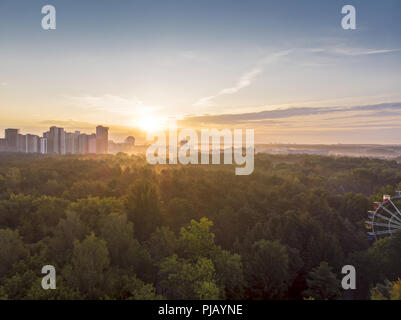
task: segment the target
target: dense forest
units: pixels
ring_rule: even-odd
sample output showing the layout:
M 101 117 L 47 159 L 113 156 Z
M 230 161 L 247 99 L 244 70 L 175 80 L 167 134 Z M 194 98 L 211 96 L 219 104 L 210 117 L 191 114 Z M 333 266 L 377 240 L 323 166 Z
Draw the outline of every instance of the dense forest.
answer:
M 256 155 L 254 173 L 249 176 L 236 176 L 231 165 L 202 165 L 196 166 L 168 165 L 152 166 L 147 164 L 144 157 L 121 154 L 105 156 L 51 156 L 2 154 L 0 160 L 0 299 L 401 299 L 401 249 L 401 231 L 373 243 L 368 238 L 364 223 L 374 200 L 379 201 L 384 193 L 392 194 L 401 187 L 401 166 L 395 162 L 363 158 L 330 157 L 297 155 Z M 345 265 L 354 265 L 357 273 L 357 289 L 344 291 L 341 287 L 341 268 Z M 57 290 L 43 290 L 41 269 L 44 265 L 54 265 L 57 271 Z

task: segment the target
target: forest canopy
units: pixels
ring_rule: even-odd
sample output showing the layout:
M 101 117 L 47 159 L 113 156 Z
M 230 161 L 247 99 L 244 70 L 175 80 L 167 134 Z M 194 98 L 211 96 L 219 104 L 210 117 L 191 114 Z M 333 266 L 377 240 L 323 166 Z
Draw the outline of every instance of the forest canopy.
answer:
M 396 162 L 363 158 L 331 157 L 303 155 L 274 155 L 258 154 L 255 159 L 255 172 L 248 176 L 235 176 L 231 165 L 212 166 L 148 165 L 144 157 L 121 154 L 113 156 L 51 156 L 2 154 L 0 160 L 0 298 L 5 299 L 343 299 L 388 299 L 400 297 L 401 257 L 401 232 L 373 243 L 368 238 L 364 223 L 373 202 L 380 200 L 383 194 L 392 194 L 401 188 L 401 165 Z M 357 270 L 357 289 L 349 293 L 341 289 L 341 267 L 352 264 Z M 46 265 L 54 265 L 57 271 L 57 290 L 43 290 L 41 286 L 41 268 Z

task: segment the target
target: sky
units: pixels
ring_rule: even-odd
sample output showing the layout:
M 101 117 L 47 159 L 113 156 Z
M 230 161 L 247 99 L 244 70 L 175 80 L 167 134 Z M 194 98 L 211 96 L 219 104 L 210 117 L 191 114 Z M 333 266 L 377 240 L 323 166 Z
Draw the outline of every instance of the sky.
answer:
M 70 130 L 93 131 L 97 124 L 109 125 L 111 137 L 118 140 L 129 134 L 139 134 L 135 129 L 154 126 L 169 118 L 180 118 L 182 126 L 228 128 L 254 128 L 256 143 L 401 143 L 401 0 L 351 0 L 347 1 L 295 0 L 265 1 L 213 0 L 162 0 L 158 1 L 100 0 L 0 0 L 0 136 L 6 127 L 20 128 L 22 132 L 42 133 L 49 125 L 58 125 Z M 356 9 L 356 30 L 344 30 L 341 26 L 341 7 L 351 3 Z M 42 7 L 48 3 L 56 8 L 57 30 L 41 29 Z

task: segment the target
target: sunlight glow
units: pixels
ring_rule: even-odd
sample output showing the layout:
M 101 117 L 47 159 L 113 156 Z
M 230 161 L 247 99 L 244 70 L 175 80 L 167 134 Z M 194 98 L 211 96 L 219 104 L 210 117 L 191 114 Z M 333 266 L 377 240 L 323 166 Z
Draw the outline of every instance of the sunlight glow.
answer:
M 136 121 L 135 122 L 134 126 L 146 132 L 154 132 L 165 129 L 165 122 L 166 122 L 163 118 L 153 115 L 147 115 L 141 117 Z

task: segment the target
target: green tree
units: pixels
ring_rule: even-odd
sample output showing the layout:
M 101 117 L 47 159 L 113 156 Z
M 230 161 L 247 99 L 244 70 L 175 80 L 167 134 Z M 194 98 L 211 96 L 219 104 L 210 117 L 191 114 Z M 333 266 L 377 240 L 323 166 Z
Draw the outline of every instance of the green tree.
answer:
M 154 233 L 153 232 L 147 244 L 148 249 L 154 259 L 158 261 L 165 257 L 173 255 L 177 250 L 178 245 L 178 241 L 174 233 L 168 227 L 162 226 L 164 227 L 158 227 Z
M 195 293 L 199 300 L 216 300 L 220 299 L 220 291 L 217 285 L 212 281 L 201 281 L 203 282 L 199 282 L 195 288 Z
M 336 275 L 332 272 L 332 268 L 329 266 L 327 262 L 321 262 L 319 266 L 313 269 L 309 274 L 307 279 L 307 283 L 308 289 L 304 291 L 304 297 L 311 297 L 317 300 L 331 300 L 336 299 L 340 297 L 340 281 L 336 277 Z
M 88 232 L 88 228 L 84 225 L 79 216 L 75 211 L 68 211 L 65 218 L 61 219 L 53 231 L 53 237 L 49 241 L 49 245 L 48 245 L 50 257 L 52 259 L 60 266 L 64 265 L 66 263 L 70 260 L 74 246 L 74 241 L 76 240 L 80 241 L 84 239 L 85 236 Z
M 113 299 L 126 300 L 159 300 L 163 298 L 162 296 L 157 294 L 154 286 L 139 279 L 135 275 L 131 276 L 126 274 L 121 270 L 117 269 L 113 269 L 108 273 L 107 280 L 107 298 Z
M 130 270 L 140 277 L 149 281 L 153 278 L 153 268 L 150 255 L 146 249 L 134 237 L 134 228 L 132 222 L 127 221 L 127 218 L 125 214 L 111 214 L 102 218 L 100 222 L 100 237 L 106 241 L 111 261 L 111 265 L 124 269 L 128 272 Z
M 138 180 L 129 188 L 127 196 L 126 206 L 129 220 L 133 222 L 135 226 L 141 226 L 136 231 L 137 238 L 141 241 L 147 239 L 161 223 L 161 218 L 159 200 L 159 195 L 156 186 L 147 180 Z
M 28 214 L 21 217 L 22 225 L 20 228 L 21 234 L 26 242 L 37 242 L 46 237 L 51 235 L 53 230 L 56 226 L 61 218 L 65 218 L 65 212 L 70 202 L 59 198 L 46 196 L 42 196 L 32 201 L 33 210 Z
M 228 251 L 217 248 L 213 256 L 213 263 L 215 267 L 216 273 L 216 280 L 220 287 L 224 288 L 225 298 L 232 299 L 242 299 L 244 296 L 244 290 L 246 283 L 244 276 L 242 261 L 240 254 L 232 254 Z
M 9 168 L 6 175 L 6 185 L 9 193 L 19 193 L 20 191 L 20 187 L 23 180 L 20 169 L 15 167 L 11 168 Z
M 397 281 L 395 281 L 391 282 L 387 280 L 382 284 L 379 284 L 373 288 L 372 289 L 370 293 L 371 295 L 371 300 L 401 300 L 401 280 L 399 277 Z
M 86 199 L 81 199 L 71 204 L 68 211 L 76 212 L 79 216 L 84 225 L 94 231 L 98 231 L 101 219 L 107 216 L 112 213 L 124 213 L 124 203 L 120 199 L 110 198 L 90 197 Z
M 253 244 L 249 253 L 243 258 L 246 262 L 244 266 L 245 276 L 249 286 L 248 289 L 250 298 L 263 299 L 273 299 L 282 298 L 285 293 L 295 278 L 297 272 L 301 266 L 301 262 L 296 251 L 292 250 L 286 246 L 277 241 L 269 241 L 262 239 Z
M 199 222 L 192 220 L 190 225 L 185 228 L 181 228 L 181 232 L 179 240 L 179 247 L 184 257 L 195 259 L 202 257 L 209 257 L 215 248 L 214 237 L 216 236 L 210 232 L 210 227 L 213 226 L 213 222 L 204 217 L 205 218 L 201 218 Z
M 23 223 L 22 221 L 31 215 L 35 210 L 33 203 L 34 197 L 28 195 L 18 194 L 12 194 L 8 200 L 4 200 L 0 201 L 0 227 L 14 229 L 19 227 Z
M 100 237 L 106 240 L 107 245 L 110 256 L 111 263 L 120 267 L 125 268 L 131 265 L 133 261 L 131 259 L 135 254 L 137 243 L 135 243 L 133 227 L 133 223 L 127 221 L 126 215 L 120 214 L 111 214 L 101 218 L 100 224 Z
M 70 288 L 65 281 L 61 276 L 57 276 L 56 289 L 48 290 L 44 290 L 41 283 L 42 279 L 40 278 L 33 281 L 32 285 L 29 289 L 27 293 L 25 298 L 31 300 L 80 300 L 84 298 L 79 292 L 79 290 Z
M 192 205 L 187 199 L 179 198 L 172 198 L 168 203 L 166 210 L 165 218 L 168 224 L 175 232 L 179 231 L 181 227 L 187 225 L 194 216 L 194 210 Z
M 159 274 L 161 286 L 168 299 L 215 299 L 221 295 L 215 280 L 215 270 L 212 261 L 206 258 L 198 258 L 195 263 L 189 261 L 178 257 L 176 254 L 161 261 Z
M 98 298 L 102 296 L 103 289 L 105 285 L 105 274 L 110 262 L 107 246 L 105 241 L 98 238 L 92 233 L 81 242 L 75 239 L 71 265 L 66 266 L 63 271 L 63 275 L 67 281 L 67 285 L 77 289 L 89 299 Z
M 0 229 L 0 279 L 4 277 L 8 272 L 9 274 L 13 264 L 26 257 L 28 253 L 20 236 L 19 235 L 18 231 L 14 231 L 9 229 Z

